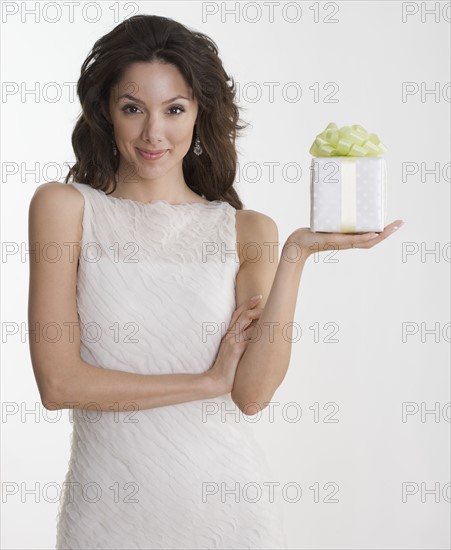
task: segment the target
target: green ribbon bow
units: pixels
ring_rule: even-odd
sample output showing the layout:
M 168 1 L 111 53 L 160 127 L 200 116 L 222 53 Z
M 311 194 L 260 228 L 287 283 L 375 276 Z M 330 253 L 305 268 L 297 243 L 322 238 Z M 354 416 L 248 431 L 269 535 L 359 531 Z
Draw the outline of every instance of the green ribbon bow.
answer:
M 387 148 L 374 133 L 369 134 L 361 125 L 343 126 L 340 130 L 335 123 L 331 122 L 321 134 L 317 135 L 311 147 L 309 152 L 312 156 L 319 157 L 347 156 L 354 157 L 378 156 L 386 152 Z

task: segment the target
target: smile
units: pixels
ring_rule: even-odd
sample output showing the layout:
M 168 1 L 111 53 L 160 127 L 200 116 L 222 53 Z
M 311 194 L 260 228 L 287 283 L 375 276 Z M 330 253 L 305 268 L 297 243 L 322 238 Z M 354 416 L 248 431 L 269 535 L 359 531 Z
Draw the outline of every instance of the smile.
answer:
M 137 150 L 143 159 L 148 160 L 157 160 L 164 156 L 167 152 L 168 150 L 163 151 L 156 153 L 150 153 L 137 148 Z

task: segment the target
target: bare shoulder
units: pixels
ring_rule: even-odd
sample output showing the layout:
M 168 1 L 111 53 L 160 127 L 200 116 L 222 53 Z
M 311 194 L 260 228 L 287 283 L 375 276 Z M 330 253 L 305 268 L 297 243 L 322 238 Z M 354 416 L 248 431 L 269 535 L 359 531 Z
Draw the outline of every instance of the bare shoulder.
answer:
M 34 192 L 30 205 L 35 205 L 37 203 L 44 208 L 47 206 L 51 208 L 52 206 L 57 205 L 63 209 L 68 208 L 73 209 L 79 207 L 83 207 L 84 203 L 83 195 L 71 185 L 55 181 L 51 181 L 39 185 Z
M 253 210 L 246 210 L 236 210 L 236 221 L 237 243 L 241 265 L 244 259 L 244 254 L 247 246 L 250 242 L 262 247 L 264 242 L 272 244 L 278 243 L 278 228 L 276 222 L 269 216 L 263 213 Z
M 77 240 L 81 239 L 82 231 L 82 224 L 84 205 L 84 197 L 76 188 L 71 185 L 55 181 L 51 181 L 39 185 L 36 189 L 29 204 L 29 226 L 35 230 L 39 229 L 43 226 L 53 230 L 55 237 L 62 234 L 76 238 Z

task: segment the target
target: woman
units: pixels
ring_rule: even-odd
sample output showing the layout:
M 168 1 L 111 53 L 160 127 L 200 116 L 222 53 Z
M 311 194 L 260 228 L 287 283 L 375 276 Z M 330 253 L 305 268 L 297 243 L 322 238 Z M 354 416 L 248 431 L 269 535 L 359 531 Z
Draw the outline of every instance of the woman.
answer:
M 286 548 L 286 540 L 275 481 L 244 415 L 254 415 L 266 406 L 284 377 L 289 363 L 291 344 L 286 325 L 293 321 L 299 283 L 306 257 L 333 242 L 340 248 L 370 248 L 393 231 L 393 223 L 379 235 L 314 234 L 304 227 L 294 231 L 286 242 L 278 265 L 278 228 L 269 216 L 244 208 L 233 186 L 237 158 L 234 140 L 242 128 L 234 100 L 234 84 L 224 70 L 214 41 L 172 20 L 155 16 L 133 16 L 97 41 L 83 65 L 77 91 L 83 109 L 71 138 L 77 161 L 63 183 L 51 182 L 38 186 L 29 208 L 29 246 L 39 245 L 41 256 L 30 267 L 29 323 L 56 329 L 56 335 L 30 343 L 32 363 L 43 404 L 49 409 L 74 409 L 71 455 L 57 521 L 57 548 Z M 253 243 L 252 258 L 246 256 L 247 243 Z M 259 260 L 255 262 L 255 246 L 259 248 Z

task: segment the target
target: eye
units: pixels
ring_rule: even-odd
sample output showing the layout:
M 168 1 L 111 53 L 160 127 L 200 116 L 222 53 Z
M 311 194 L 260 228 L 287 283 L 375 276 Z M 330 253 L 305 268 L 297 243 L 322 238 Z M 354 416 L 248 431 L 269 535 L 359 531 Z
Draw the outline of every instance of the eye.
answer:
M 137 114 L 136 111 L 130 111 L 130 109 L 135 109 L 140 110 L 136 105 L 130 104 L 126 104 L 121 110 L 128 115 Z M 171 115 L 178 115 L 185 111 L 185 109 L 180 105 L 175 105 L 169 108 L 169 110 Z M 173 111 L 178 111 L 177 110 L 181 112 L 175 112 Z
M 180 110 L 178 111 L 184 112 L 184 108 L 182 106 L 178 105 L 171 106 L 169 110 L 171 111 L 175 109 Z M 181 113 L 174 113 L 172 114 L 178 115 Z
M 137 113 L 128 111 L 128 109 L 137 109 L 139 110 L 137 106 L 132 104 L 126 104 L 121 110 L 127 114 L 135 114 Z

